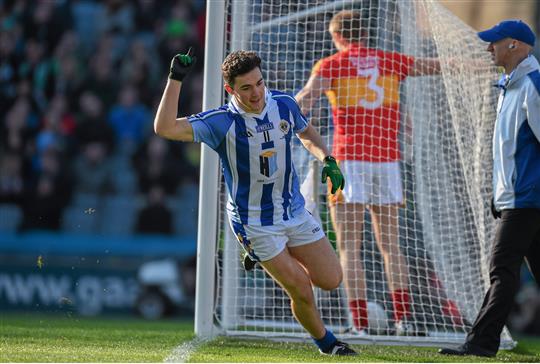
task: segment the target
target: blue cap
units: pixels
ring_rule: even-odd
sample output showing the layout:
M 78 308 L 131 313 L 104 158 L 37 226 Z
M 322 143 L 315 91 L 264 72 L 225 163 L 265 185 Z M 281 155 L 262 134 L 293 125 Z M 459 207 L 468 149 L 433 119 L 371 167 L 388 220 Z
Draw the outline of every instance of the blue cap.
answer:
M 534 47 L 536 36 L 527 24 L 520 20 L 506 20 L 499 23 L 492 28 L 478 33 L 478 36 L 484 41 L 492 43 L 505 38 L 510 38 L 518 40 L 528 44 Z

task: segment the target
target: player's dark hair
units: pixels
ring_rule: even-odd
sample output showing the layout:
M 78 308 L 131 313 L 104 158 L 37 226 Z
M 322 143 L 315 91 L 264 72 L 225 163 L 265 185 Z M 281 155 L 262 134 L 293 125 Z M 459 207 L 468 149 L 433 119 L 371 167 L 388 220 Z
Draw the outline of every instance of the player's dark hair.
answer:
M 361 41 L 367 42 L 369 33 L 368 28 L 369 19 L 360 12 L 359 11 L 343 10 L 333 16 L 330 22 L 330 28 L 348 42 L 353 43 Z
M 261 62 L 261 58 L 253 51 L 245 51 L 241 50 L 239 51 L 235 51 L 231 53 L 227 56 L 222 64 L 222 72 L 225 82 L 231 86 L 233 86 L 236 77 L 247 73 L 251 71 L 257 67 L 260 69 Z

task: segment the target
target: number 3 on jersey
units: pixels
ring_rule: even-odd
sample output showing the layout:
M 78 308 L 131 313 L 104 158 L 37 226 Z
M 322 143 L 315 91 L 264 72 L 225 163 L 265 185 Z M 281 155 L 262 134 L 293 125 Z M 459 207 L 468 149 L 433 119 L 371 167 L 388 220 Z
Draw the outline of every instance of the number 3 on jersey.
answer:
M 384 88 L 378 85 L 377 83 L 379 76 L 379 68 L 370 68 L 368 69 L 358 69 L 358 75 L 364 77 L 368 77 L 367 88 L 375 93 L 376 97 L 375 101 L 369 101 L 365 98 L 359 98 L 359 105 L 367 109 L 374 109 L 379 108 L 383 104 L 384 96 Z

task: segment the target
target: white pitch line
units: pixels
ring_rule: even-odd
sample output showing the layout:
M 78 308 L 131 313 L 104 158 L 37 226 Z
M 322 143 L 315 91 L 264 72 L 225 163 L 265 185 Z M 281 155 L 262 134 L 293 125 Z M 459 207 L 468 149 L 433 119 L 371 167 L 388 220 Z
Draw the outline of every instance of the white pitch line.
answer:
M 170 363 L 185 363 L 189 359 L 190 355 L 198 349 L 201 345 L 210 340 L 209 338 L 196 337 L 189 341 L 184 342 L 175 348 L 174 348 L 172 352 L 163 362 Z

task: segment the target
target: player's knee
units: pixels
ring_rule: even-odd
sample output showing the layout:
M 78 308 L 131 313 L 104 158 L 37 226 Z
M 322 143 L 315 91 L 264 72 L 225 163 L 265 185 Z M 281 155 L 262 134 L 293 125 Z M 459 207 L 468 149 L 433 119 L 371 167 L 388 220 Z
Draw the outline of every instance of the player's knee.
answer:
M 310 306 L 315 304 L 315 301 L 313 293 L 311 287 L 300 287 L 291 292 L 291 300 L 296 304 L 300 304 L 306 306 L 306 305 Z
M 329 279 L 329 284 L 326 289 L 329 290 L 337 289 L 343 280 L 343 271 L 341 266 L 338 261 L 333 272 L 333 274 L 329 275 L 333 279 Z
M 314 302 L 314 298 L 311 283 L 306 275 L 305 277 L 298 277 L 295 281 L 287 290 L 292 301 L 296 303 L 310 304 Z
M 322 278 L 317 281 L 314 281 L 313 284 L 320 288 L 324 290 L 332 290 L 338 288 L 341 283 L 343 279 L 343 273 L 341 267 L 337 266 L 331 273 L 325 274 Z

